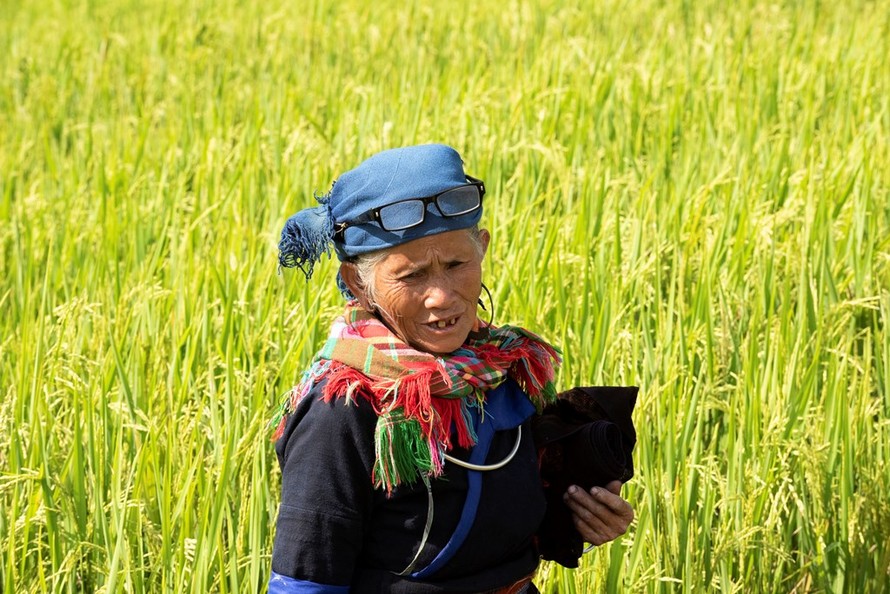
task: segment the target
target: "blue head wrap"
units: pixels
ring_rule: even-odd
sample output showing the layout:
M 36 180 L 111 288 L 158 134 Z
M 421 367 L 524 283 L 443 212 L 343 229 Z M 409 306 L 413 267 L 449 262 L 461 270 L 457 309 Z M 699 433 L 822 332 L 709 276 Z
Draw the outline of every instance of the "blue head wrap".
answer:
M 282 231 L 279 246 L 279 264 L 284 267 L 299 267 L 309 279 L 314 265 L 324 253 L 330 254 L 331 244 L 340 262 L 360 255 L 394 246 L 423 237 L 474 226 L 481 218 L 482 208 L 462 216 L 446 218 L 441 217 L 433 204 L 428 205 L 423 225 L 399 231 L 385 231 L 375 222 L 349 226 L 334 240 L 334 231 L 337 224 L 353 220 L 367 211 L 404 199 L 431 196 L 468 182 L 460 156 L 453 148 L 438 143 L 386 150 L 369 158 L 354 169 L 342 174 L 335 182 L 329 194 L 318 198 L 319 206 L 302 210 L 289 218 Z

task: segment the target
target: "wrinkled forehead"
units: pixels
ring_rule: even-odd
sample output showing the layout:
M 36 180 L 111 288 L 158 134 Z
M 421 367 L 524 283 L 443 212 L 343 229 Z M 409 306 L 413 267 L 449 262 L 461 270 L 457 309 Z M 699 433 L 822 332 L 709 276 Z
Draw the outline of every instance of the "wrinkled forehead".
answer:
M 385 261 L 389 265 L 395 267 L 418 269 L 435 265 L 442 265 L 481 259 L 481 254 L 471 229 L 459 229 L 424 237 L 389 248 L 381 252 L 381 262 Z

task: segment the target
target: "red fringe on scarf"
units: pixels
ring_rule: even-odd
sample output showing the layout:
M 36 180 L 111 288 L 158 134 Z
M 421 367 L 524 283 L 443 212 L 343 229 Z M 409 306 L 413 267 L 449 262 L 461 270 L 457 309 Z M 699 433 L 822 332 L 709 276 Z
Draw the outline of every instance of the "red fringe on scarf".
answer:
M 375 380 L 355 369 L 344 364 L 334 364 L 326 375 L 327 380 L 322 395 L 326 402 L 349 395 L 353 400 L 357 395 L 368 401 L 378 416 L 393 408 L 401 408 L 405 418 L 418 420 L 425 438 L 443 444 L 447 451 L 452 447 L 451 427 L 458 445 L 465 448 L 472 447 L 475 443 L 462 411 L 462 398 L 433 397 L 430 386 L 443 372 L 436 366 L 414 372 L 396 380 Z

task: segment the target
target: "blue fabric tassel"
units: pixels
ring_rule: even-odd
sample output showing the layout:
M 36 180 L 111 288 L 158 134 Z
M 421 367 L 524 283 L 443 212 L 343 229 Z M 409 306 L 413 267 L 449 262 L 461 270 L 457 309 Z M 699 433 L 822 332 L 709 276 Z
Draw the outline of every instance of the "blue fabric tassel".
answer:
M 327 204 L 323 203 L 319 206 L 302 210 L 289 218 L 286 222 L 282 231 L 279 246 L 279 266 L 290 268 L 299 267 L 308 280 L 311 276 L 314 266 L 325 253 L 330 257 L 333 232 L 333 224 Z

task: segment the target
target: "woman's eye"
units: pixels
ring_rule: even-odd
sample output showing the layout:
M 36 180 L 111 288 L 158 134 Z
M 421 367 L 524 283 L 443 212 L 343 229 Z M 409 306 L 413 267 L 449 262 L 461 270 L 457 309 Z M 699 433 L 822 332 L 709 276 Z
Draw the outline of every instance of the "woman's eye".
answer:
M 467 263 L 463 261 L 455 261 L 457 262 L 452 262 L 448 264 L 448 268 L 451 269 L 459 268 L 460 267 Z

